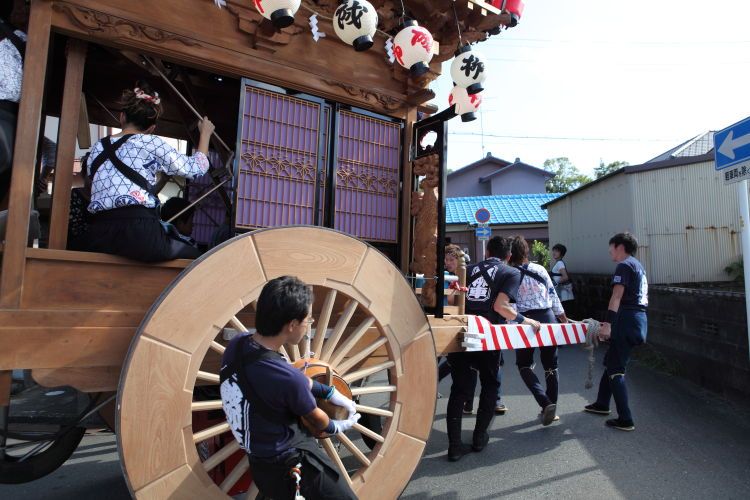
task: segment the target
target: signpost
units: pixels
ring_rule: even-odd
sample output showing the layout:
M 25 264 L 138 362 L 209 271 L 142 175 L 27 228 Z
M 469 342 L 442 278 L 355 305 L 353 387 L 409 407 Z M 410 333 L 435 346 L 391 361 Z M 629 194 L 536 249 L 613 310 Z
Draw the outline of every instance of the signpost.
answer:
M 475 230 L 476 239 L 482 242 L 482 253 L 477 260 L 480 261 L 486 258 L 486 241 L 490 239 L 491 235 L 491 229 L 488 225 L 491 218 L 491 214 L 487 208 L 479 208 L 475 213 L 475 220 L 477 221 L 478 225 Z
M 750 117 L 747 118 L 728 127 L 714 135 L 715 167 L 724 179 L 725 184 L 737 183 L 740 211 L 740 224 L 744 270 L 746 313 L 749 343 L 750 341 L 750 226 L 750 206 L 748 200 L 748 179 L 750 179 Z

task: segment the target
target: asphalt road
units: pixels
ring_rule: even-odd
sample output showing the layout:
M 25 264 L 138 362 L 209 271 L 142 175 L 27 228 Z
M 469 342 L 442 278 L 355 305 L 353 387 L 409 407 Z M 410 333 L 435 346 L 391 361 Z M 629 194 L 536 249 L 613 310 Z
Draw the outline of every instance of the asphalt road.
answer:
M 433 431 L 423 459 L 402 497 L 406 500 L 438 499 L 551 498 L 601 499 L 624 498 L 685 498 L 750 499 L 750 402 L 729 402 L 680 379 L 634 365 L 628 376 L 636 431 L 628 433 L 605 428 L 604 418 L 583 413 L 581 408 L 595 396 L 595 389 L 585 390 L 586 357 L 578 347 L 567 347 L 561 353 L 561 393 L 558 412 L 562 420 L 544 429 L 536 419 L 539 409 L 517 375 L 513 354 L 508 355 L 503 397 L 510 410 L 493 421 L 490 443 L 483 453 L 470 455 L 457 463 L 446 462 L 445 410 L 447 398 L 439 399 Z M 0 499 L 29 499 L 126 500 L 129 495 L 122 476 L 113 436 L 109 434 L 87 435 L 74 456 L 55 473 L 34 483 L 15 486 L 0 486 Z M 465 440 L 470 440 L 473 417 L 464 418 Z M 450 378 L 441 384 L 440 391 L 447 396 L 450 382 Z M 602 368 L 597 366 L 597 381 Z

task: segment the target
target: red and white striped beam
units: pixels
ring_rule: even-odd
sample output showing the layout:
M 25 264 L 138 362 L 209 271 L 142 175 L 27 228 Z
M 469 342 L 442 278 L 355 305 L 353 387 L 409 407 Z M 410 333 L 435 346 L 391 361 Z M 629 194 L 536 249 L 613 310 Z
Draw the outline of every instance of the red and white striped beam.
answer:
M 535 332 L 531 326 L 512 324 L 494 325 L 481 316 L 467 315 L 468 322 L 462 345 L 466 352 L 502 350 L 510 350 L 535 347 L 567 345 L 585 343 L 587 328 L 584 323 L 546 324 L 542 324 L 539 331 Z

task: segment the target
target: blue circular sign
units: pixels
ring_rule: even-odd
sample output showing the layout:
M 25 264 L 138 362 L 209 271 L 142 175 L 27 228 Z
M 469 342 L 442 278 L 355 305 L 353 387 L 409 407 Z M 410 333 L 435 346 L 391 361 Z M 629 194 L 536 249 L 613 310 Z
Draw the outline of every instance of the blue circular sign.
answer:
M 490 221 L 491 215 L 489 211 L 485 208 L 481 208 L 477 210 L 475 214 L 475 218 L 478 223 L 483 223 L 481 224 L 487 223 Z

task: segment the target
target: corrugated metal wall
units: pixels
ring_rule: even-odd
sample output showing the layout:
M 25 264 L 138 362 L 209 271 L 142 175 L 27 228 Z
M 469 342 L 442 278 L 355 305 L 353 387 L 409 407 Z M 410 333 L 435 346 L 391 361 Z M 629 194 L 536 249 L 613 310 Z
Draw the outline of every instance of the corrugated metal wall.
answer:
M 637 173 L 627 176 L 634 199 L 634 209 L 639 243 L 644 246 L 640 257 L 647 269 L 651 283 L 673 283 L 723 281 L 729 278 L 723 270 L 726 266 L 740 257 L 741 249 L 737 193 L 735 185 L 726 186 L 715 172 L 713 161 Z
M 627 177 L 623 172 L 582 191 L 553 204 L 548 207 L 549 233 L 550 247 L 560 242 L 567 247 L 568 251 L 564 261 L 572 273 L 611 273 L 614 269 L 614 264 L 608 256 L 608 241 L 613 234 L 620 231 L 633 231 L 633 205 Z
M 609 238 L 618 231 L 631 231 L 639 240 L 638 257 L 646 268 L 650 284 L 722 281 L 730 279 L 723 269 L 741 256 L 741 246 L 736 185 L 725 186 L 722 179 L 715 174 L 713 161 L 695 164 L 627 174 L 621 173 L 560 201 L 548 207 L 550 244 L 563 243 L 569 249 L 565 261 L 572 273 L 611 273 L 615 267 L 608 257 L 607 246 Z

